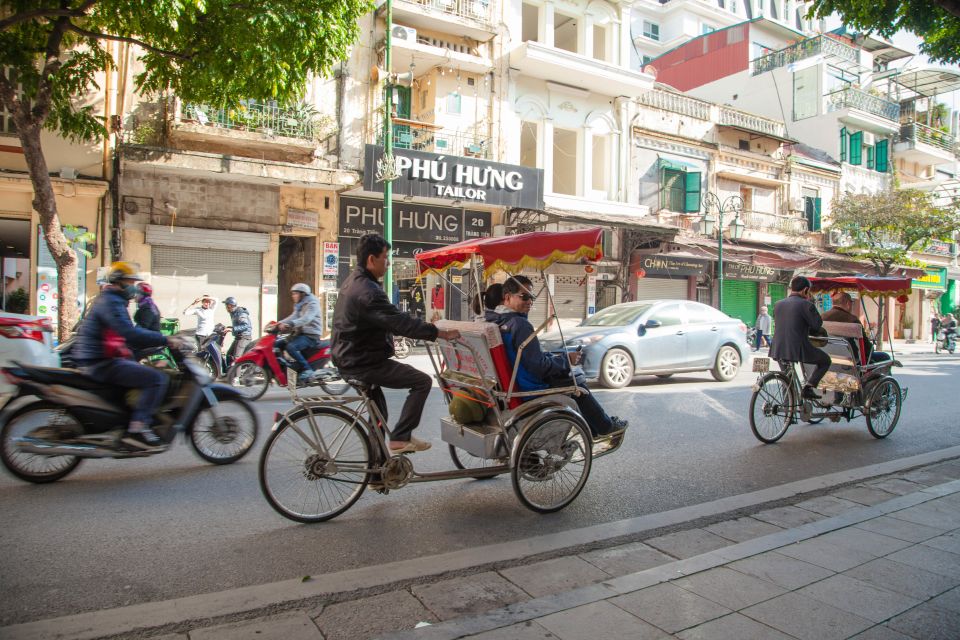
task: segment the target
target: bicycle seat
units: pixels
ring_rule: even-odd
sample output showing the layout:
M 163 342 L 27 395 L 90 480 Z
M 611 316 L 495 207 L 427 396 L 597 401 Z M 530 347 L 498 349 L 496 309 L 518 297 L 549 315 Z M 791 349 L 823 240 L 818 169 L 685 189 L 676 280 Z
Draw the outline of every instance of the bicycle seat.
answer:
M 354 388 L 359 392 L 364 393 L 368 393 L 377 387 L 378 385 L 369 383 L 355 378 L 345 378 L 345 382 Z

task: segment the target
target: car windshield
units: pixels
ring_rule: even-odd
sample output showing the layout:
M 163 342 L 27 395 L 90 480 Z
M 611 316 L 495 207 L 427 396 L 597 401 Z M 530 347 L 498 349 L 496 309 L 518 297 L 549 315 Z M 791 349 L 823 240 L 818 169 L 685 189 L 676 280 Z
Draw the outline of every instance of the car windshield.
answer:
M 643 314 L 650 309 L 652 305 L 646 304 L 640 305 L 616 305 L 602 310 L 582 322 L 580 326 L 625 326 L 630 324 L 637 320 Z

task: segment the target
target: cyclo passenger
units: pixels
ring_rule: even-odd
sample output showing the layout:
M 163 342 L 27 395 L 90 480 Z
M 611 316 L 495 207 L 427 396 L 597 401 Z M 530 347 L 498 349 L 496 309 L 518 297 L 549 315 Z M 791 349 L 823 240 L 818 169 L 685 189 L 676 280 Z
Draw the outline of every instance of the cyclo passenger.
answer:
M 514 363 L 521 346 L 534 334 L 534 328 L 527 317 L 535 297 L 532 292 L 532 282 L 525 276 L 517 275 L 509 278 L 502 284 L 503 303 L 497 307 L 494 322 L 499 325 L 510 361 Z M 579 352 L 568 353 L 566 357 L 543 352 L 535 335 L 523 349 L 516 374 L 516 385 L 520 391 L 537 391 L 555 387 L 572 386 L 571 367 L 579 363 L 581 356 Z M 583 378 L 579 377 L 575 382 L 581 391 L 574 399 L 593 436 L 621 436 L 628 426 L 628 421 L 615 416 L 609 416 L 588 389 Z
M 852 313 L 853 300 L 847 292 L 836 292 L 831 297 L 833 307 L 821 316 L 824 321 L 856 324 L 860 326 L 865 353 L 864 362 L 873 363 L 890 359 L 889 354 L 873 351 L 873 345 L 869 335 L 857 316 Z M 857 340 L 851 339 L 849 340 L 855 351 L 859 356 L 859 345 Z
M 769 356 L 779 362 L 799 362 L 813 365 L 816 367 L 805 383 L 802 392 L 803 399 L 817 399 L 821 397 L 816 388 L 831 366 L 831 359 L 827 353 L 811 344 L 809 336 L 823 329 L 823 320 L 811 300 L 811 281 L 803 276 L 795 276 L 790 282 L 790 293 L 788 297 L 777 302 L 774 309 L 775 330 Z
M 79 329 L 73 353 L 77 365 L 92 379 L 127 389 L 141 389 L 125 434 L 121 438 L 121 443 L 136 449 L 148 450 L 161 445 L 162 441 L 152 429 L 154 415 L 162 402 L 168 386 L 168 377 L 158 369 L 139 364 L 132 359 L 132 353 L 127 344 L 135 348 L 162 346 L 180 346 L 180 339 L 165 336 L 158 332 L 135 326 L 130 317 L 127 308 L 129 301 L 137 295 L 137 282 L 141 280 L 130 263 L 118 262 L 112 265 L 108 277 L 108 284 L 98 296 Z
M 400 417 L 393 429 L 389 448 L 392 453 L 409 453 L 427 450 L 432 444 L 413 437 L 412 432 L 419 424 L 432 384 L 431 377 L 413 367 L 394 360 L 394 334 L 414 339 L 434 341 L 439 337 L 451 341 L 461 336 L 458 330 L 439 330 L 435 325 L 403 312 L 390 302 L 379 281 L 385 275 L 389 261 L 389 244 L 378 234 L 367 234 L 360 238 L 357 249 L 357 267 L 346 279 L 340 289 L 334 312 L 332 339 L 332 359 L 344 380 L 355 379 L 371 386 L 369 395 L 385 419 L 388 415 L 386 401 L 381 388 L 410 389 Z

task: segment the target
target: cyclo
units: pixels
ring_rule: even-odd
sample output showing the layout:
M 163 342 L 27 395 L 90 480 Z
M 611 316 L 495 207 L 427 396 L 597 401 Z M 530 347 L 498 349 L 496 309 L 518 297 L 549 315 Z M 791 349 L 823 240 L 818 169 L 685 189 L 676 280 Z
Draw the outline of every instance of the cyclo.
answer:
M 780 362 L 780 371 L 770 371 L 770 358 L 754 357 L 753 370 L 761 374 L 754 386 L 750 404 L 750 425 L 755 436 L 764 443 L 774 443 L 785 434 L 790 425 L 800 421 L 815 424 L 827 419 L 835 422 L 844 419 L 848 422 L 860 415 L 865 417 L 869 433 L 877 438 L 886 438 L 896 427 L 908 390 L 901 387 L 892 374 L 892 367 L 903 365 L 893 357 L 892 339 L 887 353 L 875 352 L 867 356 L 867 345 L 861 324 L 824 321 L 828 337 L 811 337 L 811 342 L 831 355 L 832 365 L 818 387 L 823 396 L 818 401 L 801 398 L 801 389 L 811 366 L 795 362 Z M 879 298 L 878 307 L 889 296 L 908 295 L 911 290 L 911 279 L 896 277 L 852 277 L 810 278 L 813 293 L 857 292 L 866 315 L 868 298 Z
M 294 380 L 289 386 L 294 406 L 278 418 L 260 457 L 259 474 L 261 488 L 269 504 L 286 518 L 301 522 L 326 521 L 348 510 L 369 486 L 384 494 L 412 483 L 465 478 L 483 479 L 510 473 L 515 493 L 522 504 L 539 513 L 555 512 L 567 506 L 579 495 L 589 476 L 593 459 L 617 451 L 623 438 L 594 440 L 571 395 L 580 392 L 572 376 L 568 386 L 527 393 L 517 390 L 517 368 L 525 343 L 510 363 L 498 326 L 492 323 L 440 320 L 438 327 L 459 330 L 462 338 L 426 345 L 436 378 L 448 404 L 455 397 L 467 397 L 487 408 L 480 422 L 461 424 L 452 415 L 441 419 L 441 439 L 447 443 L 454 469 L 435 472 L 418 472 L 407 454 L 392 455 L 387 445 L 387 421 L 369 397 L 369 388 L 359 381 L 348 381 L 358 394 L 350 397 L 298 397 Z M 515 273 L 533 266 L 543 271 L 551 264 L 600 260 L 602 256 L 602 229 L 562 232 L 534 232 L 515 236 L 470 240 L 417 255 L 421 275 L 429 270 L 442 275 L 451 267 L 470 267 L 473 294 L 479 290 L 484 277 L 497 270 Z M 541 332 L 549 322 L 544 322 L 535 332 Z

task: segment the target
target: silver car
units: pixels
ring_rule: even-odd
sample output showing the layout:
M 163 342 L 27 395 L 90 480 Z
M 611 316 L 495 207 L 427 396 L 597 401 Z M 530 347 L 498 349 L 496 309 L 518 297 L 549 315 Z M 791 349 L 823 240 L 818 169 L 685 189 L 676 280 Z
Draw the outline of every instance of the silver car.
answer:
M 746 339 L 747 328 L 744 323 L 704 304 L 683 300 L 658 300 L 625 303 L 606 307 L 577 326 L 563 332 L 568 348 L 582 346 L 583 353 L 582 366 L 587 380 L 598 380 L 607 388 L 620 388 L 629 384 L 636 375 L 654 375 L 665 379 L 676 373 L 709 370 L 717 381 L 729 381 L 735 377 L 744 361 L 749 361 L 751 351 Z M 555 331 L 541 337 L 541 345 L 544 350 L 562 350 L 559 333 Z

